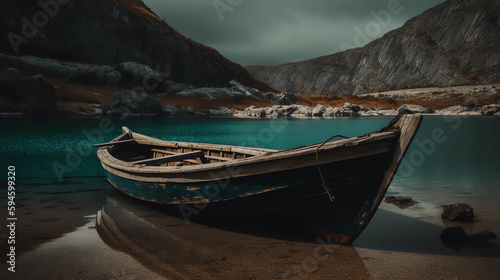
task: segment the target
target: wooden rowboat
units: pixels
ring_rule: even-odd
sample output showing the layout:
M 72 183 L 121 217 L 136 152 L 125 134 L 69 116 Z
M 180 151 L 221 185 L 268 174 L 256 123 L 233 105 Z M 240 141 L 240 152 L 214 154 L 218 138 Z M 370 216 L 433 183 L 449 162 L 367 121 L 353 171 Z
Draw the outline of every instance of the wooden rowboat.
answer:
M 164 204 L 172 208 L 176 208 L 186 221 L 193 218 L 207 217 L 214 218 L 241 217 L 246 216 L 263 218 L 276 217 L 307 222 L 315 232 L 336 243 L 351 243 L 362 231 L 374 215 L 386 192 L 404 155 L 419 127 L 422 120 L 422 116 L 405 114 L 396 117 L 385 127 L 378 131 L 360 136 L 283 150 L 275 150 L 224 145 L 166 141 L 135 133 L 124 127 L 123 134 L 108 143 L 93 145 L 99 148 L 97 154 L 111 184 L 120 191 L 137 199 Z

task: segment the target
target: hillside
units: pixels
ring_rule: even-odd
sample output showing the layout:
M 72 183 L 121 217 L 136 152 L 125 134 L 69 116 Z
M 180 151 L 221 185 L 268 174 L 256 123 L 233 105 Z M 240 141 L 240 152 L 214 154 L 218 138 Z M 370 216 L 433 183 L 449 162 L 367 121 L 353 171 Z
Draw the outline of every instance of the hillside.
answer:
M 372 92 L 410 88 L 467 84 L 480 84 L 500 81 L 500 2 L 493 0 L 449 0 L 406 22 L 401 28 L 392 31 L 362 47 L 330 55 L 304 61 L 273 66 L 252 66 L 246 68 L 256 79 L 277 90 L 293 93 L 347 95 L 355 95 Z
M 173 29 L 139 0 L 92 0 L 70 1 L 40 1 L 18 0 L 16 1 L 2 1 L 2 9 L 0 9 L 0 52 L 11 55 L 23 56 L 28 55 L 68 62 L 102 65 L 115 65 L 126 62 L 133 62 L 143 64 L 159 71 L 170 72 L 170 80 L 197 86 L 227 86 L 231 80 L 236 80 L 244 85 L 263 90 L 270 90 L 266 86 L 254 80 L 243 67 L 226 59 L 215 50 L 186 38 Z M 44 5 L 39 3 L 49 3 Z

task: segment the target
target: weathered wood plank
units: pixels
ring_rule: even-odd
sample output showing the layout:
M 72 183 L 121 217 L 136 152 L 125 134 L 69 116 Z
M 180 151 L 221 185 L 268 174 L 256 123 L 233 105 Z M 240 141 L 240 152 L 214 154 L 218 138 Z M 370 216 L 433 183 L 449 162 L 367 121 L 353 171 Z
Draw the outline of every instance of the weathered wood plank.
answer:
M 153 152 L 165 154 L 176 155 L 182 154 L 183 153 L 171 151 L 159 149 L 151 149 Z M 204 162 L 200 161 L 191 159 L 185 159 L 183 161 L 195 164 L 201 164 Z
M 131 162 L 129 163 L 136 165 L 146 164 L 147 165 L 159 164 L 176 161 L 182 161 L 186 159 L 193 159 L 197 157 L 203 157 L 204 155 L 203 151 L 199 150 L 197 151 L 189 152 L 176 155 L 172 155 L 163 157 L 147 159 L 146 160 L 142 160 Z
M 229 158 L 230 157 L 223 157 L 217 156 L 207 155 L 203 156 L 208 159 L 210 159 L 222 161 L 229 161 L 235 159 L 235 157 L 236 153 L 233 153 L 233 157 Z M 158 152 L 162 153 L 175 155 L 182 154 L 182 153 L 170 151 L 158 149 L 152 149 L 153 152 Z M 208 153 L 210 152 L 209 150 Z
M 208 159 L 212 159 L 222 161 L 229 161 L 234 159 L 231 158 L 224 157 L 214 156 L 210 156 L 206 155 L 205 157 Z
M 183 153 L 171 151 L 160 149 L 151 149 L 151 151 L 160 153 L 174 155 L 181 154 Z

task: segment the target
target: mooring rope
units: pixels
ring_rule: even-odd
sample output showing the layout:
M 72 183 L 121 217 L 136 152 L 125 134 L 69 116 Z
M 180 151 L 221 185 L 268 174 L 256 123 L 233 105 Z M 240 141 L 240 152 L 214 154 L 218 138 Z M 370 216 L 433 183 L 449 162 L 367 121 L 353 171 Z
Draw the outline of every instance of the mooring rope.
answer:
M 326 140 L 320 145 L 318 147 L 316 150 L 316 161 L 319 174 L 322 181 L 323 186 L 328 195 L 332 203 L 334 199 L 335 199 L 328 188 L 324 179 L 319 163 L 319 149 L 324 145 L 331 140 L 335 138 L 340 137 L 344 139 L 347 139 L 348 137 L 341 135 L 336 135 L 331 137 Z

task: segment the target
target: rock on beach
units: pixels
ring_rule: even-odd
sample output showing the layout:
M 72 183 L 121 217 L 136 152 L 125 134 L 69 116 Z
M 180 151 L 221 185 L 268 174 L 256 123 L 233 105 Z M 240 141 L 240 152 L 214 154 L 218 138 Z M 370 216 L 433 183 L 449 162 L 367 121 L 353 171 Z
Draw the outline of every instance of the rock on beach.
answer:
M 407 208 L 413 206 L 414 202 L 412 198 L 409 196 L 400 196 L 388 195 L 387 197 L 386 195 L 384 201 L 387 203 L 393 204 L 397 206 L 402 209 Z
M 444 211 L 443 209 L 442 217 L 443 219 L 447 219 L 451 221 L 472 221 L 474 217 L 473 208 L 468 205 L 464 203 L 455 203 L 448 205 L 444 206 Z

